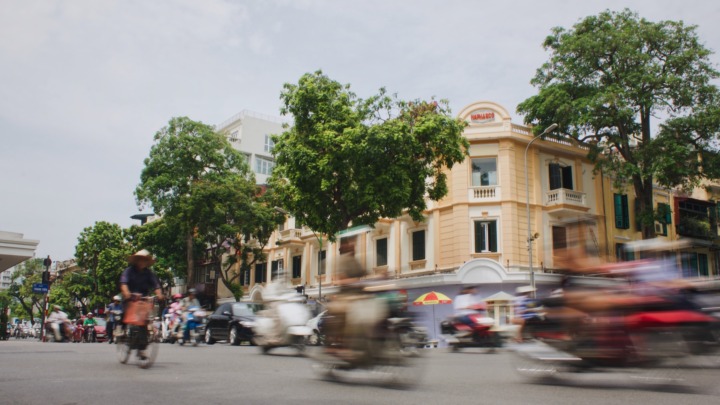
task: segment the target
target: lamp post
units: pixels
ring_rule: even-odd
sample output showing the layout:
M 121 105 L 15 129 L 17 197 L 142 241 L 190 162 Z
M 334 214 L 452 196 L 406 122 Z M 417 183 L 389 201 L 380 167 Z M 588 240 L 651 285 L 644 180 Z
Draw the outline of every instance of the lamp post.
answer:
M 559 126 L 555 123 L 553 123 L 540 134 L 536 136 L 527 144 L 524 155 L 525 182 L 526 200 L 527 230 L 527 241 L 528 245 L 530 281 L 532 289 L 535 289 L 535 281 L 533 265 L 533 242 L 538 236 L 533 236 L 531 228 L 530 209 L 529 183 L 528 170 L 528 161 L 527 157 L 529 148 L 533 142 L 555 130 Z M 533 291 L 533 297 L 536 292 Z

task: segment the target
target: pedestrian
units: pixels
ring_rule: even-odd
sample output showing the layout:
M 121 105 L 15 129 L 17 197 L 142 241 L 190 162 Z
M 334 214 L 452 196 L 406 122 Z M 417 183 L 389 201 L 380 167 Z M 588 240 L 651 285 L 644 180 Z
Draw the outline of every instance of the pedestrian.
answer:
M 115 329 L 122 321 L 122 320 L 118 313 L 122 313 L 121 297 L 122 296 L 118 294 L 113 297 L 113 302 L 108 305 L 106 311 L 108 315 L 107 325 L 106 330 L 108 338 L 108 343 L 110 344 L 114 343 L 114 333 Z

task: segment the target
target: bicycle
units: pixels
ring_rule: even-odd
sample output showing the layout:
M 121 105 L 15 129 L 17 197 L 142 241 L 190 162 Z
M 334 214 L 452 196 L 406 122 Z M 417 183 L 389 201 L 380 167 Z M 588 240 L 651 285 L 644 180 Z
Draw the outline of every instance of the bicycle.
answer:
M 125 315 L 123 321 L 126 327 L 123 332 L 115 336 L 116 349 L 119 362 L 123 364 L 127 363 L 133 350 L 137 350 L 138 366 L 144 369 L 151 367 L 157 356 L 159 347 L 152 321 L 154 317 L 154 297 L 141 297 L 128 302 L 125 311 Z

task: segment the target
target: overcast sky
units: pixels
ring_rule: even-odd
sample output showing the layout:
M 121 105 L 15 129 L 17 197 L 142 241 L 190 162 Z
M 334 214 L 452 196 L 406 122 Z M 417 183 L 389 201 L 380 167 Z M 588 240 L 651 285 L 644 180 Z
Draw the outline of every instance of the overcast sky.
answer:
M 627 7 L 652 21 L 674 19 L 697 25 L 701 40 L 711 51 L 720 52 L 720 1 L 608 1 L 534 0 L 476 1 L 370 0 L 240 1 L 222 0 L 112 1 L 0 0 L 0 230 L 23 233 L 25 238 L 40 240 L 36 255 L 61 260 L 72 258 L 80 231 L 98 221 L 109 221 L 127 227 L 136 222 L 129 217 L 139 212 L 133 194 L 155 133 L 173 116 L 185 116 L 214 125 L 245 109 L 279 117 L 279 96 L 284 82 L 296 83 L 302 74 L 320 69 L 337 81 L 350 84 L 358 97 L 367 98 L 382 87 L 404 99 L 437 97 L 448 99 L 454 114 L 475 101 L 487 100 L 501 103 L 520 124 L 523 118 L 515 114 L 516 105 L 536 92 L 529 82 L 535 71 L 549 57 L 540 44 L 554 26 L 570 27 L 586 16 Z M 720 61 L 718 54 L 711 56 L 717 68 Z

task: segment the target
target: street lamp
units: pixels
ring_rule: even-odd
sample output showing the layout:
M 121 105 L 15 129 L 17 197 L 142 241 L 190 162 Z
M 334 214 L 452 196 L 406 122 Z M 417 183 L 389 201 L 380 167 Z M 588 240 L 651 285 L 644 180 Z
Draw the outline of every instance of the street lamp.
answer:
M 536 136 L 527 144 L 524 155 L 525 175 L 526 206 L 527 222 L 527 238 L 529 257 L 529 267 L 531 287 L 535 290 L 535 281 L 533 265 L 533 256 L 532 243 L 537 238 L 537 234 L 533 235 L 531 230 L 530 207 L 529 187 L 528 168 L 527 157 L 529 148 L 533 142 L 555 130 L 559 124 L 553 123 L 540 134 Z M 533 297 L 536 292 L 533 291 Z

